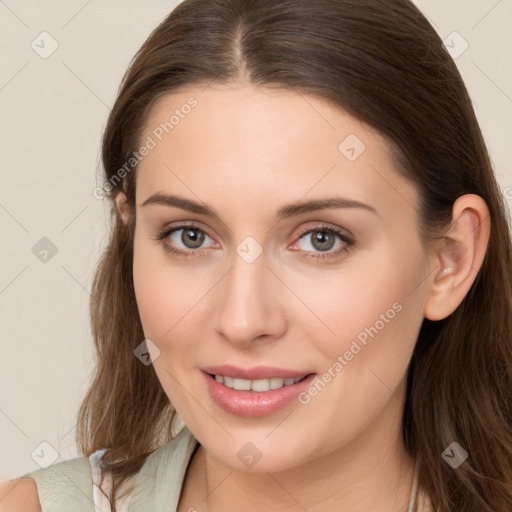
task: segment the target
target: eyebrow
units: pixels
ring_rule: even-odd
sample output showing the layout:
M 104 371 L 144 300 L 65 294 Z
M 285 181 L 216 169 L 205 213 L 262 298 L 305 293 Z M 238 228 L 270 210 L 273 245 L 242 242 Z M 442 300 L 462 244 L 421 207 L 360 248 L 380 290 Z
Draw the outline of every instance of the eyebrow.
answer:
M 371 206 L 355 200 L 341 197 L 329 197 L 331 198 L 318 199 L 292 203 L 282 206 L 276 213 L 278 221 L 303 214 L 324 209 L 341 208 L 360 208 L 371 212 L 379 216 L 377 210 Z M 214 209 L 204 204 L 176 195 L 167 195 L 160 192 L 156 192 L 146 199 L 141 205 L 142 208 L 151 205 L 161 205 L 171 207 L 176 207 L 194 213 L 210 217 L 222 222 L 221 218 Z

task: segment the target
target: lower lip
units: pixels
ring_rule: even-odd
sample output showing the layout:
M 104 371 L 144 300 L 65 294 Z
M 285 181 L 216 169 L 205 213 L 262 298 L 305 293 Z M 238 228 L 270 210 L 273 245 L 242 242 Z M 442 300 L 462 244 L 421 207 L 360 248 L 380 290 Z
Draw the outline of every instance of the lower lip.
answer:
M 298 394 L 305 390 L 312 382 L 315 378 L 317 374 L 310 374 L 300 382 L 277 389 L 265 392 L 245 391 L 240 391 L 229 388 L 218 382 L 206 372 L 202 372 L 206 380 L 206 382 L 211 398 L 225 411 L 236 416 L 251 417 L 259 417 L 271 414 L 283 408 L 297 398 Z

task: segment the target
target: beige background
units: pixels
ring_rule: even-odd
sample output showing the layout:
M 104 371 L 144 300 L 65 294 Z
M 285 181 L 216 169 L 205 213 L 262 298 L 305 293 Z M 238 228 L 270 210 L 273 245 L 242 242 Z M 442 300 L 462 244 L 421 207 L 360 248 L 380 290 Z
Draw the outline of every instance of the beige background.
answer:
M 130 2 L 89 0 L 58 2 L 0 0 L 0 25 L 2 56 L 0 83 L 2 182 L 0 193 L 0 218 L 3 262 L 0 267 L 1 349 L 0 366 L 0 481 L 39 468 L 37 460 L 56 461 L 78 456 L 74 442 L 76 413 L 94 365 L 88 318 L 88 303 L 93 267 L 104 244 L 106 204 L 93 196 L 99 162 L 100 136 L 122 75 L 135 51 L 155 26 L 179 2 L 173 1 Z M 470 91 L 503 190 L 512 205 L 512 97 L 511 0 L 420 0 L 416 1 L 443 39 L 448 37 L 458 51 L 467 40 L 469 47 L 456 61 Z M 41 58 L 30 45 L 45 30 L 59 43 L 56 51 L 46 59 Z M 48 237 L 58 250 L 45 264 L 32 253 L 32 248 L 42 237 Z

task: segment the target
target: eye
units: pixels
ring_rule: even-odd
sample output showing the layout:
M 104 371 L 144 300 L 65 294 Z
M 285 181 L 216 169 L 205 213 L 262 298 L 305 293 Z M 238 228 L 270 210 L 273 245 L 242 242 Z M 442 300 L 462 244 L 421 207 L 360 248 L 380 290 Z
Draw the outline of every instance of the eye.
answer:
M 167 252 L 180 256 L 187 257 L 195 256 L 203 252 L 202 246 L 206 239 L 212 240 L 204 230 L 190 223 L 185 225 L 180 225 L 164 229 L 155 239 L 160 241 Z
M 296 245 L 302 241 L 304 242 L 299 249 L 312 254 L 305 254 L 304 257 L 313 259 L 338 258 L 344 253 L 348 252 L 349 248 L 356 243 L 354 239 L 345 233 L 338 229 L 327 225 L 319 225 L 302 232 Z M 338 239 L 337 250 L 331 251 L 336 245 Z

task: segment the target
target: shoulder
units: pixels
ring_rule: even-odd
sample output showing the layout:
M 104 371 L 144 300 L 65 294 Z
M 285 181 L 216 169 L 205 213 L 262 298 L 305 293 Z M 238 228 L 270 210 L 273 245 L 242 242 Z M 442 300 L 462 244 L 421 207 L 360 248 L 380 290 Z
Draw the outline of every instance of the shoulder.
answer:
M 4 483 L 0 483 L 0 512 L 41 512 L 41 509 L 36 482 L 30 478 L 19 478 Z
M 71 509 L 75 512 L 94 512 L 94 504 L 90 465 L 87 457 L 80 457 L 58 462 L 23 475 L 18 479 L 7 482 L 3 487 L 4 498 L 0 501 L 0 512 L 15 512 L 19 510 L 30 512 L 50 511 L 55 512 L 67 512 Z

